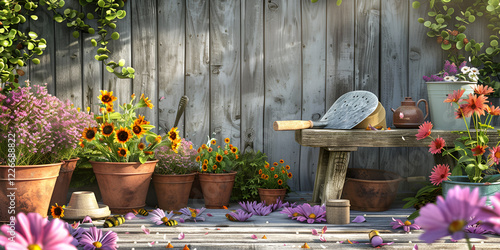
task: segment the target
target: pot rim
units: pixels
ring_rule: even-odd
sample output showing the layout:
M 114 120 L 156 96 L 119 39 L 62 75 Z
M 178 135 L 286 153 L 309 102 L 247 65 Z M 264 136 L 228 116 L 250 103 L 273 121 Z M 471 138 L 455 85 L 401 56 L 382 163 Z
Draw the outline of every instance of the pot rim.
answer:
M 15 168 L 19 167 L 23 167 L 28 168 L 28 167 L 32 168 L 37 167 L 42 167 L 53 166 L 60 165 L 64 164 L 64 161 L 57 163 L 44 164 L 38 165 L 14 165 L 14 167 L 12 167 L 8 165 L 0 165 L 0 167 Z
M 364 171 L 388 173 L 391 175 L 396 176 L 398 177 L 396 179 L 384 180 L 371 180 L 361 179 L 349 177 L 346 176 L 346 180 L 351 180 L 353 181 L 367 183 L 367 182 L 372 183 L 388 183 L 399 182 L 403 180 L 403 178 L 398 174 L 394 172 L 382 170 L 374 169 L 354 168 L 348 168 L 348 170 L 362 170 Z
M 180 174 L 163 174 L 153 173 L 153 176 L 187 176 L 196 175 L 196 173 Z
M 232 171 L 234 170 L 230 171 L 229 173 L 204 173 L 198 172 L 198 174 L 205 175 L 216 175 L 231 174 L 237 174 L 237 171 Z
M 108 164 L 124 165 L 137 164 L 141 164 L 139 165 L 150 163 L 156 162 L 154 163 L 156 163 L 160 160 L 151 160 L 143 163 L 137 162 L 110 162 L 106 161 L 102 162 L 98 161 L 89 161 L 89 163 Z
M 462 184 L 466 183 L 466 185 L 475 186 L 485 186 L 495 184 L 500 184 L 500 181 L 495 182 L 491 182 L 488 184 L 484 183 L 477 183 L 466 181 L 468 182 L 453 180 L 444 180 L 443 183 L 456 184 Z M 448 178 L 452 177 L 467 178 L 468 181 L 468 176 L 463 175 L 461 176 L 448 176 Z

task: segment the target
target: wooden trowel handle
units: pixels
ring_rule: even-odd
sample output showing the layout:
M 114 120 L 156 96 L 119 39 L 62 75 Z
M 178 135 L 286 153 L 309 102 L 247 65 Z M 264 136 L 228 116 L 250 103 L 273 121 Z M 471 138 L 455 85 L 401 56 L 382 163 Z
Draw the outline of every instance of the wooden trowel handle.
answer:
M 290 120 L 288 121 L 275 121 L 273 125 L 273 129 L 276 131 L 292 130 L 296 130 L 312 128 L 313 126 L 313 122 L 309 120 L 310 121 L 294 120 Z

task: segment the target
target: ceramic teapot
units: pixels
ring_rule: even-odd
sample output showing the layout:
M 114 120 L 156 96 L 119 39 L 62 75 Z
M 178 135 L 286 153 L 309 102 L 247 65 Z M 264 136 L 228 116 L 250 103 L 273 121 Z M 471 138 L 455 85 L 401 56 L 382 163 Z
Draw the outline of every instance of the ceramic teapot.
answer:
M 401 106 L 395 110 L 391 107 L 391 111 L 393 111 L 393 123 L 396 128 L 418 128 L 424 121 L 428 116 L 428 105 L 427 100 L 421 99 L 415 104 L 411 97 L 405 97 L 405 100 L 401 102 Z M 425 102 L 425 108 L 426 114 L 424 118 L 423 112 L 418 106 L 421 102 Z

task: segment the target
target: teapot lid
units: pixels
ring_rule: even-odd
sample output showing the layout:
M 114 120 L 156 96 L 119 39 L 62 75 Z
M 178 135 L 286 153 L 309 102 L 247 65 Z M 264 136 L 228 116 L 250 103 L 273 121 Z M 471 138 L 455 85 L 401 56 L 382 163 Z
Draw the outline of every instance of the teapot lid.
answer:
M 405 100 L 401 102 L 402 105 L 407 106 L 415 106 L 415 101 L 413 101 L 411 97 L 405 97 Z

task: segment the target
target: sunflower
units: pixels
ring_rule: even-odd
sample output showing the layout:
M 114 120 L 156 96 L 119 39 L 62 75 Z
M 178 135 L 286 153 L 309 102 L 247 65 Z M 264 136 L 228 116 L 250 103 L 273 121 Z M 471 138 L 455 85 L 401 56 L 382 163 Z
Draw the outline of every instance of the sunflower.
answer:
M 210 153 L 214 150 L 212 148 L 208 148 L 208 152 Z
M 155 152 L 152 151 L 144 151 L 145 155 L 151 155 Z
M 277 173 L 276 175 L 275 173 L 274 178 L 277 179 L 278 177 Z
M 216 154 L 216 160 L 217 162 L 221 162 L 223 160 L 223 156 L 217 153 Z
M 259 173 L 258 171 L 259 175 L 261 175 L 263 171 L 261 170 L 263 169 L 259 169 Z
M 134 124 L 144 125 L 148 125 L 151 123 L 148 121 L 144 120 L 144 116 L 140 115 L 139 116 L 134 122 Z
M 281 171 L 283 172 L 281 173 L 286 174 L 286 171 L 284 170 Z
M 286 170 L 290 170 L 290 166 L 288 165 L 285 166 Z
M 201 147 L 202 149 L 206 149 L 207 147 L 204 143 Z
M 79 139 L 79 145 L 83 148 L 84 148 L 83 139 Z
M 55 218 L 60 218 L 64 217 L 64 210 L 65 206 L 59 206 L 56 202 L 55 206 L 51 206 L 51 209 L 50 209 L 52 217 Z
M 274 171 L 275 169 L 276 168 L 272 167 L 271 166 L 270 171 Z
M 227 144 L 228 143 L 230 143 L 230 139 L 229 138 L 225 138 L 224 142 Z
M 125 157 L 127 155 L 128 151 L 126 148 L 119 148 L 117 152 L 119 156 Z
M 198 153 L 200 153 L 202 149 L 200 146 L 197 150 Z
M 281 158 L 279 162 L 282 164 L 284 163 L 284 160 L 282 159 Z
M 278 164 L 279 163 L 275 162 L 274 161 L 273 166 L 278 166 Z
M 267 161 L 265 167 L 267 170 L 269 167 L 269 163 Z
M 265 180 L 268 180 L 269 176 L 270 175 L 265 175 Z
M 293 176 L 291 172 L 290 172 L 287 174 L 288 178 L 292 178 L 292 176 Z
M 196 158 L 196 162 L 199 162 L 200 160 L 200 156 L 197 156 Z
M 207 165 L 208 164 L 208 160 L 206 158 L 203 162 L 203 164 Z
M 202 171 L 207 171 L 208 169 L 207 165 L 205 164 L 203 164 L 202 167 Z
M 231 150 L 231 152 L 236 154 L 238 149 L 236 147 L 232 147 Z
M 113 123 L 108 123 L 106 122 L 101 125 L 101 132 L 104 136 L 109 137 L 114 131 L 114 127 Z
M 129 129 L 125 128 L 124 128 L 120 126 L 120 129 L 116 131 L 116 140 L 118 143 L 122 143 L 122 144 L 127 142 L 132 138 L 132 134 Z
M 217 165 L 213 165 L 212 168 L 214 170 L 218 169 L 217 168 Z
M 213 139 L 209 142 L 213 145 L 217 144 L 216 143 L 216 140 L 214 139 Z
M 106 111 L 107 113 L 111 113 L 115 111 L 114 110 L 112 103 L 111 105 L 106 105 Z
M 265 176 L 265 174 L 261 174 L 261 178 L 264 179 L 265 179 L 266 174 Z
M 145 145 L 145 144 L 141 142 L 141 143 L 138 144 L 138 149 L 142 151 L 143 149 L 144 151 Z
M 177 153 L 178 153 L 178 149 L 180 146 L 181 144 L 179 139 L 178 141 L 176 141 L 172 142 L 172 143 L 171 147 L 174 152 Z
M 280 184 L 280 187 L 283 183 L 283 182 L 280 178 L 277 182 L 279 186 Z
M 98 96 L 99 101 L 100 99 L 102 103 L 107 105 L 110 104 L 116 100 L 118 99 L 114 96 L 113 95 L 113 91 L 109 92 L 105 90 L 100 90 L 101 94 L 102 95 Z
M 143 128 L 142 124 L 134 123 L 132 126 L 132 131 L 138 138 L 142 138 L 142 137 L 146 132 L 147 131 Z
M 227 149 L 226 151 L 225 149 L 224 154 L 227 155 L 228 153 Z
M 157 143 L 161 143 L 162 139 L 161 135 L 157 135 L 155 139 L 155 140 Z
M 87 129 L 86 127 L 82 133 L 82 137 L 88 141 L 90 142 L 90 141 L 94 140 L 97 132 L 97 127 L 88 127 Z
M 173 127 L 168 133 L 168 137 L 170 141 L 174 142 L 175 141 L 179 138 L 179 134 L 178 129 L 177 127 Z
M 140 98 L 140 102 L 144 105 L 146 105 L 148 108 L 153 109 L 154 106 L 153 105 L 151 101 L 147 96 L 145 99 L 144 94 L 142 94 Z

